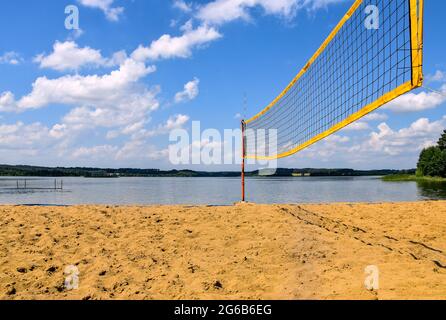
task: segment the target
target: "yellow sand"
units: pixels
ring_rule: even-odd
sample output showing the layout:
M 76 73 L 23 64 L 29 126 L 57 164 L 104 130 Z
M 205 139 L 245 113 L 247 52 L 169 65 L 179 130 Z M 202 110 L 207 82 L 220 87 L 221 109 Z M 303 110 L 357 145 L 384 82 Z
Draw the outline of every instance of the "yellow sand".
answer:
M 227 207 L 155 206 L 151 207 L 78 206 L 74 207 L 0 207 L 0 299 L 343 299 L 446 299 L 446 202 L 420 202 L 415 203 L 380 204 L 278 205 L 256 205 L 246 204 Z M 376 291 L 369 291 L 364 288 L 365 268 L 370 265 L 378 266 L 380 273 L 380 288 Z M 79 289 L 69 291 L 64 286 L 64 268 L 74 264 L 79 270 Z

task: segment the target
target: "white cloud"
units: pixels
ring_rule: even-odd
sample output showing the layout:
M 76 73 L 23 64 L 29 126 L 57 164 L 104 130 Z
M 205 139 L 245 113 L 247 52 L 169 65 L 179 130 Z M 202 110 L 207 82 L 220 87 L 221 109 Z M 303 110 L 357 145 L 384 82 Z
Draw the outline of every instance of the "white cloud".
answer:
M 386 114 L 377 112 L 373 112 L 375 113 L 371 113 L 362 118 L 362 121 L 384 121 L 388 119 L 388 117 Z
M 64 123 L 68 125 L 72 128 L 82 129 L 100 127 L 108 128 L 121 127 L 125 128 L 139 122 L 146 117 L 153 111 L 157 109 L 159 105 L 155 98 L 155 93 L 150 91 L 143 93 L 137 93 L 125 95 L 125 92 L 122 92 L 123 96 L 118 96 L 115 105 L 109 104 L 98 104 L 93 107 L 85 106 L 73 108 L 63 119 Z
M 348 143 L 351 141 L 349 137 L 341 135 L 331 135 L 325 139 L 299 153 L 298 152 L 298 157 L 313 159 L 324 159 L 329 162 L 332 157 L 340 152 L 340 150 L 345 149 Z
M 66 75 L 52 79 L 43 76 L 35 80 L 29 93 L 16 100 L 13 93 L 8 91 L 0 94 L 0 112 L 23 112 L 30 109 L 38 109 L 53 105 L 65 105 L 73 107 L 60 121 L 49 128 L 39 124 L 27 125 L 22 123 L 12 126 L 0 126 L 0 154 L 7 155 L 6 147 L 15 148 L 18 154 L 31 153 L 37 157 L 33 159 L 42 159 L 51 154 L 55 159 L 64 158 L 83 159 L 88 160 L 101 159 L 105 162 L 135 159 L 150 160 L 167 159 L 167 150 L 159 150 L 149 143 L 149 138 L 169 133 L 172 129 L 180 128 L 189 121 L 189 117 L 181 114 L 172 116 L 163 124 L 156 126 L 151 130 L 145 128 L 150 120 L 150 113 L 160 107 L 156 97 L 160 91 L 159 87 L 148 88 L 140 82 L 143 78 L 157 69 L 153 66 L 148 66 L 142 61 L 137 61 L 127 57 L 124 51 L 116 53 L 111 59 L 104 59 L 98 50 L 87 48 L 79 48 L 74 42 L 58 43 L 51 55 L 41 57 L 42 66 L 62 70 L 73 69 L 89 64 L 103 65 L 112 64 L 119 64 L 119 68 L 103 75 Z M 123 135 L 130 137 L 122 146 L 101 145 L 93 147 L 79 146 L 79 138 L 90 137 L 92 133 L 100 140 L 99 128 L 104 128 L 109 130 L 105 137 L 111 139 Z M 185 88 L 185 99 L 194 99 L 198 94 L 198 79 L 194 79 Z M 69 59 L 71 65 L 63 65 Z
M 130 141 L 135 141 L 137 140 L 144 144 L 145 139 L 170 133 L 172 130 L 181 128 L 190 120 L 190 116 L 179 114 L 171 116 L 165 123 L 159 125 L 153 129 L 149 130 L 145 127 L 148 121 L 144 120 L 137 122 L 131 124 L 119 130 L 112 130 L 107 133 L 106 136 L 107 139 L 114 139 L 120 136 L 125 135 L 130 135 Z
M 147 156 L 149 160 L 168 160 L 169 156 L 169 149 L 166 148 L 166 149 L 159 150 L 152 146 L 153 147 L 149 149 L 149 153 Z
M 0 96 L 0 112 L 11 112 L 16 111 L 17 108 L 15 98 L 13 93 L 8 91 L 3 93 Z
M 85 105 L 99 105 L 104 104 L 111 105 L 127 99 L 126 95 L 129 95 L 131 87 L 142 78 L 156 70 L 154 66 L 146 67 L 144 63 L 128 59 L 117 69 L 108 74 L 102 76 L 94 75 L 85 76 L 75 75 L 68 75 L 54 79 L 49 79 L 45 77 L 38 78 L 33 84 L 33 90 L 27 95 L 16 101 L 13 100 L 13 95 L 9 92 L 3 93 L 0 97 L 0 110 L 9 110 L 13 105 L 18 112 L 28 109 L 36 109 L 41 108 L 53 103 L 72 105 L 80 104 Z M 129 104 L 132 102 L 132 97 L 128 96 Z
M 78 0 L 79 3 L 84 6 L 92 8 L 99 9 L 103 11 L 107 19 L 114 22 L 119 21 L 120 17 L 124 11 L 124 7 L 113 7 L 113 4 L 114 0 Z
M 399 97 L 391 102 L 387 104 L 382 108 L 388 109 L 398 113 L 411 112 L 415 112 L 433 109 L 442 104 L 446 101 L 446 84 L 444 84 L 438 92 L 422 92 L 417 94 L 415 93 L 408 93 L 404 95 Z
M 142 140 L 131 140 L 126 142 L 123 147 L 119 149 L 119 150 L 116 154 L 115 159 L 121 161 L 127 161 L 136 159 L 145 160 L 158 160 L 167 159 L 169 154 L 168 149 L 159 150 L 152 145 L 148 144 Z
M 371 133 L 369 140 L 365 142 L 364 147 L 365 150 L 369 149 L 374 151 L 383 152 L 388 155 L 398 155 L 404 152 L 413 151 L 419 151 L 426 146 L 433 145 L 438 139 L 446 124 L 446 118 L 444 117 L 443 119 L 432 122 L 425 118 L 421 118 L 411 124 L 408 128 L 404 128 L 397 131 L 392 130 L 386 123 L 381 123 L 378 127 L 378 132 Z
M 221 34 L 214 28 L 206 26 L 200 26 L 196 29 L 188 28 L 184 29 L 184 33 L 180 36 L 176 37 L 166 34 L 151 43 L 150 47 L 139 46 L 132 54 L 132 58 L 139 61 L 178 58 L 186 58 L 190 57 L 194 48 L 199 47 L 221 38 Z
M 5 64 L 16 65 L 20 64 L 23 60 L 21 56 L 17 53 L 13 51 L 9 51 L 11 52 L 6 52 L 2 55 L 0 57 L 0 64 Z
M 179 114 L 169 118 L 165 125 L 161 127 L 161 130 L 165 132 L 165 131 L 169 131 L 180 128 L 190 120 L 190 117 L 186 115 Z
M 196 98 L 199 94 L 199 84 L 200 82 L 198 78 L 194 78 L 194 80 L 190 81 L 184 85 L 184 90 L 180 92 L 178 92 L 175 96 L 175 102 L 178 103 L 184 102 L 186 101 L 190 101 Z
M 67 129 L 68 128 L 66 124 L 57 124 L 53 126 L 49 132 L 49 135 L 54 138 L 59 139 L 64 137 Z
M 124 51 L 118 52 L 110 58 L 103 57 L 100 51 L 87 47 L 80 47 L 73 41 L 55 43 L 53 52 L 48 55 L 41 55 L 37 60 L 42 68 L 50 68 L 61 71 L 78 70 L 85 66 L 97 67 L 119 65 L 118 69 L 106 74 L 80 75 L 67 75 L 53 79 L 42 77 L 35 80 L 30 93 L 16 100 L 12 92 L 0 93 L 0 111 L 17 112 L 46 107 L 50 105 L 65 105 L 73 107 L 58 123 L 48 127 L 38 124 L 28 124 L 18 123 L 12 126 L 0 127 L 0 148 L 2 142 L 8 147 L 22 148 L 19 152 L 51 151 L 47 154 L 53 154 L 57 151 L 61 156 L 86 159 L 101 158 L 107 163 L 112 159 L 116 161 L 134 159 L 150 160 L 167 158 L 169 150 L 156 148 L 149 143 L 149 138 L 165 134 L 176 128 L 181 128 L 190 120 L 188 115 L 172 115 L 164 124 L 154 124 L 151 130 L 146 128 L 150 120 L 149 114 L 157 109 L 159 104 L 156 98 L 159 88 L 146 88 L 140 81 L 148 74 L 155 71 L 155 66 L 145 66 L 145 61 L 175 58 L 187 58 L 192 55 L 192 51 L 222 37 L 216 26 L 221 23 L 208 20 L 209 24 L 201 19 L 202 24 L 194 28 L 194 20 L 190 20 L 180 28 L 182 34 L 178 36 L 165 35 L 154 41 L 148 47 L 140 46 L 129 59 Z M 238 19 L 248 19 L 252 9 L 257 6 L 266 13 L 292 19 L 300 7 L 318 8 L 322 5 L 333 1 L 280 0 L 274 1 L 256 0 L 223 1 L 219 0 L 214 2 L 240 3 L 233 9 L 242 8 L 242 15 L 234 18 L 232 11 L 225 12 L 229 18 L 223 18 L 223 23 Z M 107 138 L 111 139 L 123 135 L 130 136 L 124 144 L 115 146 L 100 143 L 96 147 L 78 146 L 80 134 L 89 139 L 93 131 L 98 138 L 100 133 L 96 128 L 104 128 L 108 129 Z M 102 9 L 109 20 L 118 21 L 124 8 L 116 7 L 113 0 L 77 0 L 82 4 L 89 7 Z M 199 79 L 194 79 L 186 84 L 183 91 L 176 95 L 176 102 L 194 99 L 199 93 Z M 335 135 L 327 139 L 325 143 L 344 146 L 350 142 L 348 137 Z M 177 1 L 176 7 L 190 13 L 197 7 L 183 1 Z M 208 5 L 199 7 L 199 12 Z
M 172 116 L 163 124 L 158 126 L 156 129 L 148 131 L 144 130 L 141 136 L 148 137 L 152 137 L 156 136 L 170 133 L 173 130 L 182 128 L 190 119 L 190 117 L 186 115 L 179 114 L 177 115 Z
M 331 135 L 325 139 L 326 142 L 333 143 L 333 142 L 338 143 L 346 143 L 350 141 L 350 138 L 346 136 L 338 135 Z
M 45 147 L 52 139 L 49 133 L 49 129 L 45 126 L 40 123 L 35 123 L 27 125 L 22 122 L 18 122 L 15 124 L 4 124 L 0 125 L 0 149 L 19 150 L 39 148 Z
M 265 14 L 279 16 L 288 19 L 294 18 L 298 10 L 305 8 L 309 10 L 315 10 L 327 7 L 330 4 L 339 3 L 346 0 L 273 0 L 216 0 L 200 7 L 196 15 L 197 18 L 207 24 L 221 25 L 236 20 L 251 20 L 250 11 L 252 9 L 258 7 L 262 8 Z
M 421 150 L 426 147 L 435 144 L 446 125 L 446 115 L 438 120 L 434 121 L 424 118 L 419 119 L 407 127 L 397 130 L 392 128 L 386 123 L 380 123 L 375 130 L 365 137 L 356 135 L 349 138 L 344 136 L 334 135 L 315 144 L 292 157 L 282 160 L 279 164 L 280 166 L 309 167 L 325 166 L 329 165 L 333 167 L 361 167 L 366 169 L 377 168 L 375 169 L 388 168 L 414 168 Z
M 178 9 L 184 12 L 188 13 L 192 11 L 192 7 L 191 4 L 187 3 L 183 0 L 175 0 L 173 4 L 173 7 Z
M 316 10 L 320 9 L 325 8 L 329 5 L 344 2 L 347 0 L 304 0 L 302 4 L 302 5 L 306 7 L 310 10 Z
M 205 45 L 222 37 L 216 26 L 239 19 L 250 19 L 249 10 L 258 7 L 263 8 L 265 14 L 276 15 L 290 19 L 295 16 L 297 10 L 305 7 L 315 9 L 321 8 L 331 3 L 341 2 L 343 0 L 277 0 L 273 1 L 269 0 L 217 0 L 203 5 L 199 6 L 194 16 L 195 20 L 201 21 L 201 25 L 193 29 L 193 20 L 190 20 L 180 28 L 183 33 L 181 36 L 172 36 L 168 34 L 163 35 L 158 39 L 154 41 L 148 47 L 140 45 L 132 54 L 131 57 L 136 60 L 140 61 L 190 57 L 193 49 Z M 189 4 L 183 1 L 175 1 L 174 6 L 189 12 L 193 7 Z
M 435 74 L 431 75 L 428 75 L 427 78 L 428 82 L 445 82 L 446 80 L 446 73 L 442 71 L 438 70 L 437 70 Z
M 84 32 L 81 28 L 72 30 L 71 31 L 67 37 L 67 40 L 72 41 L 77 39 L 81 37 L 84 33 Z
M 273 1 L 267 0 L 217 0 L 204 5 L 200 8 L 196 16 L 200 20 L 208 24 L 215 24 L 219 25 L 239 19 L 250 20 L 249 9 L 259 6 L 264 10 L 266 14 L 271 14 L 280 15 L 286 17 L 291 17 L 295 14 L 299 1 L 295 0 L 277 0 Z
M 370 129 L 369 123 L 361 121 L 357 121 L 342 129 L 345 131 L 359 131 L 366 130 Z
M 75 42 L 71 41 L 61 42 L 56 41 L 53 47 L 53 52 L 49 55 L 41 54 L 34 58 L 34 62 L 39 63 L 41 68 L 50 68 L 58 71 L 77 70 L 82 67 L 87 65 L 94 66 L 102 66 L 106 64 L 106 59 L 103 58 L 100 51 L 88 47 L 80 48 L 78 46 Z
M 76 149 L 70 154 L 74 158 L 89 158 L 87 159 L 96 158 L 107 158 L 114 157 L 116 153 L 119 149 L 117 146 L 105 145 L 100 145 L 102 146 L 88 147 L 81 147 L 77 149 Z
M 122 130 L 122 134 L 127 135 L 129 135 L 139 131 L 144 130 L 145 125 L 148 121 L 145 119 L 142 120 L 134 123 L 132 123 L 127 126 Z
M 63 72 L 64 71 L 77 71 L 83 67 L 111 67 L 118 66 L 124 63 L 127 58 L 127 55 L 125 51 L 119 51 L 113 54 L 111 58 L 104 58 L 99 50 L 94 49 L 87 47 L 80 48 L 76 42 L 72 41 L 60 42 L 57 40 L 53 46 L 53 52 L 48 55 L 41 54 L 35 57 L 34 62 L 39 64 L 41 68 L 48 68 Z
M 0 95 L 0 111 L 20 112 L 29 109 L 42 108 L 52 104 L 61 104 L 75 107 L 62 118 L 61 122 L 56 124 L 50 129 L 45 130 L 49 138 L 62 140 L 58 146 L 60 156 L 67 156 L 70 144 L 75 143 L 77 138 L 81 135 L 100 128 L 105 128 L 119 132 L 126 131 L 129 135 L 132 131 L 143 130 L 143 126 L 148 120 L 149 114 L 159 107 L 156 96 L 160 90 L 156 87 L 150 90 L 138 82 L 144 77 L 156 69 L 152 67 L 148 67 L 143 63 L 128 59 L 118 69 L 102 76 L 94 75 L 87 76 L 73 75 L 68 75 L 55 79 L 39 78 L 34 82 L 32 91 L 27 95 L 16 101 L 12 93 L 7 92 Z

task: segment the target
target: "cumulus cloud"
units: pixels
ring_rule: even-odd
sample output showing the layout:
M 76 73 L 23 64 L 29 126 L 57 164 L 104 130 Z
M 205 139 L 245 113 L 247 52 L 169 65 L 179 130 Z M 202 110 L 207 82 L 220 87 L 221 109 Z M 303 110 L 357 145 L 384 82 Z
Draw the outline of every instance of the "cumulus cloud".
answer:
M 151 43 L 150 47 L 140 46 L 132 53 L 132 58 L 139 61 L 154 60 L 177 58 L 186 58 L 190 57 L 192 53 L 192 49 L 199 47 L 221 38 L 221 34 L 213 27 L 202 25 L 195 29 L 188 27 L 183 29 L 183 35 L 176 37 L 166 34 Z
M 68 40 L 72 41 L 77 39 L 81 37 L 84 33 L 84 31 L 83 30 L 79 28 L 80 29 L 75 29 L 70 31 L 67 37 L 67 41 Z
M 428 75 L 427 78 L 428 82 L 445 82 L 446 80 L 446 73 L 440 70 L 438 70 L 432 75 Z
M 47 138 L 40 141 L 51 141 L 55 144 L 52 151 L 57 150 L 59 156 L 68 156 L 74 152 L 80 157 L 86 156 L 90 153 L 101 151 L 114 151 L 110 149 L 105 150 L 98 148 L 94 149 L 86 148 L 70 151 L 70 145 L 75 144 L 77 137 L 87 134 L 89 131 L 104 128 L 130 134 L 134 131 L 141 130 L 148 121 L 150 114 L 160 106 L 156 97 L 160 89 L 156 87 L 150 89 L 140 84 L 140 80 L 155 70 L 154 66 L 147 66 L 142 62 L 138 62 L 131 59 L 126 59 L 119 68 L 105 75 L 90 75 L 86 76 L 76 75 L 66 75 L 62 77 L 51 79 L 44 77 L 39 78 L 34 82 L 32 91 L 16 101 L 12 92 L 6 92 L 0 95 L 0 111 L 20 112 L 32 109 L 42 108 L 54 104 L 68 105 L 73 107 L 60 121 L 51 128 L 40 128 Z M 17 139 L 27 139 L 23 136 L 18 136 Z M 44 150 L 43 145 L 39 150 Z M 11 137 L 8 141 L 13 142 Z
M 329 5 L 344 2 L 347 0 L 304 0 L 302 3 L 302 4 L 305 8 L 306 6 L 308 10 L 316 10 L 320 9 L 325 8 Z
M 402 113 L 407 112 L 415 112 L 433 109 L 446 102 L 446 84 L 444 84 L 438 92 L 431 91 L 429 92 L 424 91 L 419 93 L 408 93 L 397 98 L 384 106 L 383 108 L 390 110 L 394 112 Z
M 192 5 L 188 3 L 183 0 L 175 0 L 173 3 L 173 7 L 178 9 L 184 12 L 188 13 L 192 11 Z
M 216 0 L 200 7 L 200 8 L 196 15 L 197 18 L 207 24 L 214 24 L 219 25 L 240 19 L 246 20 L 250 20 L 249 9 L 259 6 L 264 10 L 266 14 L 272 14 L 281 15 L 285 17 L 290 17 L 294 15 L 298 6 L 298 0 L 278 0 L 274 1 L 266 0 Z
M 33 59 L 34 62 L 39 64 L 40 68 L 47 68 L 62 72 L 67 71 L 77 71 L 83 67 L 112 67 L 120 65 L 127 59 L 127 55 L 125 51 L 119 51 L 115 53 L 109 58 L 104 58 L 99 50 L 93 49 L 89 47 L 79 47 L 77 43 L 73 41 L 59 42 L 57 40 L 53 46 L 53 51 L 50 55 L 40 54 Z
M 91 8 L 98 9 L 102 10 L 108 20 L 111 21 L 115 22 L 119 21 L 120 17 L 124 11 L 124 7 L 115 7 L 113 6 L 114 0 L 78 0 L 79 3 L 84 6 Z
M 150 144 L 150 138 L 165 134 L 176 128 L 180 128 L 189 121 L 189 117 L 181 114 L 171 116 L 165 123 L 156 125 L 151 129 L 147 129 L 151 113 L 160 107 L 157 98 L 160 90 L 157 86 L 147 88 L 140 80 L 156 70 L 156 66 L 147 66 L 144 61 L 128 58 L 124 51 L 116 53 L 110 58 L 104 58 L 99 51 L 88 47 L 80 47 L 73 41 L 55 42 L 52 54 L 39 56 L 36 60 L 42 68 L 49 68 L 61 71 L 76 70 L 85 66 L 97 67 L 119 65 L 118 68 L 102 75 L 96 74 L 87 75 L 69 74 L 56 78 L 40 77 L 35 80 L 29 93 L 17 99 L 11 91 L 0 93 L 0 112 L 24 112 L 28 110 L 44 108 L 53 105 L 65 105 L 73 108 L 58 122 L 49 127 L 38 124 L 29 125 L 22 123 L 0 127 L 0 152 L 7 149 L 1 147 L 1 143 L 22 152 L 32 152 L 37 157 L 38 153 L 60 157 L 70 157 L 74 159 L 113 159 L 117 161 L 123 159 L 156 159 L 167 158 L 166 150 L 159 150 Z M 86 137 L 93 132 L 98 133 L 100 128 L 109 129 L 105 137 L 111 139 L 121 136 L 129 136 L 122 146 L 101 145 L 92 147 L 78 146 L 80 137 Z M 181 99 L 194 99 L 198 94 L 198 78 L 187 83 Z M 188 37 L 195 32 L 186 25 L 183 30 Z M 192 39 L 195 44 L 200 41 Z
M 171 131 L 175 129 L 179 129 L 183 127 L 190 119 L 190 117 L 186 115 L 178 114 L 170 117 L 165 123 L 161 124 L 154 128 L 150 130 L 146 129 L 147 120 L 143 120 L 139 122 L 136 122 L 124 127 L 120 130 L 112 130 L 107 133 L 106 137 L 109 139 L 114 139 L 120 136 L 125 135 L 130 135 L 131 140 L 144 140 L 144 139 L 162 135 L 167 134 Z
M 174 36 L 167 34 L 163 35 L 148 46 L 140 46 L 132 53 L 131 57 L 136 60 L 141 61 L 180 58 L 186 58 L 190 57 L 194 48 L 198 48 L 221 38 L 222 34 L 216 29 L 221 25 L 239 19 L 250 20 L 250 10 L 256 7 L 262 8 L 266 14 L 284 17 L 289 19 L 295 16 L 298 9 L 305 8 L 318 9 L 332 3 L 340 2 L 343 0 L 277 0 L 273 1 L 269 0 L 216 0 L 203 5 L 194 6 L 182 0 L 178 0 L 174 2 L 174 7 L 178 8 L 186 12 L 190 12 L 197 8 L 196 12 L 193 13 L 193 18 L 180 28 L 183 34 L 179 36 Z M 199 26 L 195 28 L 193 26 L 193 21 L 197 21 L 201 22 Z
M 81 147 L 74 150 L 70 155 L 74 158 L 89 158 L 87 159 L 96 158 L 105 158 L 114 157 L 119 149 L 117 146 L 105 145 L 100 145 L 102 146 L 86 147 Z
M 156 128 L 152 130 L 147 131 L 147 130 L 142 131 L 142 136 L 147 137 L 153 137 L 155 136 L 167 134 L 176 129 L 181 129 L 190 119 L 190 117 L 186 115 L 179 114 L 177 115 L 171 116 L 166 122 L 166 123 L 160 125 Z
M 27 125 L 20 121 L 14 124 L 0 124 L 0 150 L 27 150 L 43 148 L 52 141 L 54 137 L 49 134 L 49 128 L 39 123 L 34 123 Z
M 101 127 L 107 128 L 120 127 L 126 128 L 131 125 L 134 125 L 144 119 L 153 111 L 157 109 L 159 104 L 155 97 L 155 93 L 148 91 L 144 93 L 135 93 L 126 97 L 124 96 L 119 96 L 114 105 L 110 104 L 98 104 L 94 107 L 88 106 L 83 106 L 74 108 L 63 118 L 64 124 L 70 125 L 70 127 L 79 129 Z
M 150 114 L 160 106 L 157 97 L 160 91 L 158 87 L 149 88 L 144 85 L 141 80 L 155 70 L 155 66 L 147 66 L 146 61 L 191 57 L 193 51 L 221 38 L 218 28 L 224 23 L 239 19 L 249 19 L 253 9 L 257 7 L 269 14 L 291 19 L 300 8 L 318 8 L 335 1 L 299 0 L 279 0 L 275 1 L 259 0 L 218 0 L 199 6 L 187 1 L 177 0 L 172 4 L 193 18 L 182 26 L 178 36 L 166 34 L 155 40 L 147 46 L 140 46 L 128 58 L 124 51 L 119 52 L 108 58 L 104 57 L 99 50 L 88 47 L 80 47 L 75 41 L 55 42 L 52 53 L 39 55 L 35 60 L 41 68 L 47 68 L 63 72 L 70 71 L 78 71 L 84 67 L 104 67 L 119 66 L 114 70 L 105 74 L 79 75 L 66 75 L 53 79 L 43 76 L 35 80 L 29 93 L 16 99 L 13 93 L 8 91 L 0 93 L 0 112 L 23 112 L 27 110 L 43 108 L 52 105 L 62 105 L 73 107 L 59 122 L 48 127 L 39 123 L 29 124 L 20 123 L 0 126 L 0 150 L 4 146 L 31 153 L 51 150 L 53 154 L 57 151 L 61 155 L 78 159 L 90 159 L 99 158 L 107 160 L 150 159 L 162 159 L 168 156 L 168 149 L 158 149 L 149 143 L 150 138 L 168 133 L 172 130 L 186 125 L 190 116 L 180 114 L 169 117 L 165 123 L 153 125 L 151 129 L 147 128 L 150 121 Z M 111 0 L 77 0 L 84 6 L 102 10 L 109 21 L 119 21 L 124 9 Z M 98 135 L 102 132 L 97 128 L 105 128 L 108 138 L 112 139 L 124 135 L 126 139 L 117 146 L 101 143 L 96 146 L 80 146 L 76 137 L 81 134 L 89 138 L 91 131 Z M 199 93 L 199 79 L 193 79 L 184 86 L 184 90 L 175 95 L 175 102 L 193 100 Z M 328 138 L 327 143 L 345 145 L 350 140 L 342 135 Z M 226 9 L 220 17 L 216 10 L 221 8 Z M 13 63 L 12 54 L 3 60 Z
M 298 157 L 310 159 L 325 159 L 325 161 L 330 161 L 333 156 L 339 153 L 339 151 L 346 148 L 351 140 L 350 138 L 344 135 L 332 135 L 319 142 L 307 149 L 297 154 Z
M 279 16 L 288 19 L 292 19 L 300 9 L 307 8 L 307 10 L 316 10 L 335 3 L 343 2 L 345 0 L 277 0 L 273 1 L 269 0 L 216 0 L 200 7 L 196 15 L 196 18 L 207 24 L 222 25 L 222 24 L 237 20 L 251 20 L 250 10 L 257 7 L 261 8 L 265 14 Z
M 164 124 L 161 124 L 152 130 L 148 130 L 144 128 L 135 128 L 131 137 L 116 154 L 116 160 L 126 160 L 134 158 L 154 160 L 167 159 L 169 154 L 169 149 L 158 150 L 156 147 L 147 143 L 147 139 L 157 136 L 167 134 L 173 130 L 182 128 L 190 119 L 190 116 L 179 114 L 170 117 Z
M 200 82 L 198 78 L 195 78 L 191 81 L 190 81 L 184 85 L 184 90 L 180 92 L 178 92 L 175 96 L 175 102 L 178 103 L 194 100 L 199 94 L 199 84 Z
M 345 131 L 359 131 L 366 130 L 370 129 L 369 123 L 361 121 L 357 121 L 342 129 Z
M 169 118 L 165 125 L 161 126 L 160 129 L 161 131 L 166 133 L 169 131 L 180 128 L 190 120 L 190 117 L 186 115 L 179 114 Z
M 421 118 L 411 124 L 408 128 L 404 128 L 396 131 L 391 129 L 386 123 L 381 123 L 378 127 L 378 132 L 371 133 L 369 140 L 365 142 L 365 148 L 369 148 L 374 151 L 383 152 L 388 155 L 396 155 L 410 151 L 418 151 L 430 145 L 433 145 L 443 130 L 446 124 L 446 119 L 445 117 L 439 120 L 431 122 L 428 118 Z
M 407 127 L 399 129 L 394 129 L 384 122 L 380 123 L 372 132 L 366 136 L 354 136 L 350 138 L 339 135 L 332 136 L 316 144 L 285 161 L 288 165 L 294 161 L 308 161 L 303 165 L 316 166 L 328 162 L 332 165 L 335 163 L 340 163 L 344 166 L 351 166 L 360 165 L 370 169 L 371 165 L 376 168 L 385 166 L 399 168 L 403 166 L 410 168 L 415 167 L 419 152 L 424 148 L 435 144 L 446 125 L 446 116 L 445 116 L 437 121 L 432 121 L 426 118 L 421 118 L 415 121 Z
M 128 161 L 138 159 L 142 161 L 153 160 L 167 160 L 169 153 L 169 149 L 164 149 L 158 150 L 155 146 L 148 144 L 141 140 L 131 140 L 126 142 L 122 148 L 120 148 L 116 154 L 115 159 L 119 161 L 126 161 L 127 164 Z
M 41 54 L 34 58 L 34 62 L 39 63 L 41 68 L 50 68 L 58 71 L 77 70 L 81 67 L 88 65 L 93 66 L 102 66 L 107 62 L 102 56 L 99 50 L 92 49 L 89 47 L 79 48 L 77 44 L 73 41 L 61 42 L 57 41 L 53 47 L 53 52 L 49 55 Z
M 23 60 L 20 54 L 17 53 L 13 51 L 8 51 L 10 52 L 6 52 L 2 55 L 0 55 L 0 64 L 5 64 L 16 65 L 20 64 Z
M 371 113 L 362 118 L 362 121 L 384 121 L 388 119 L 388 117 L 386 114 L 377 112 L 372 112 L 374 113 Z
M 15 98 L 13 93 L 9 91 L 5 92 L 0 95 L 0 111 L 3 112 L 12 112 L 17 110 L 17 108 Z
M 46 77 L 39 77 L 33 84 L 33 88 L 31 92 L 17 101 L 14 100 L 14 96 L 9 92 L 3 93 L 0 97 L 0 110 L 9 111 L 13 110 L 19 112 L 28 109 L 36 109 L 41 108 L 53 103 L 72 105 L 78 104 L 93 105 L 106 103 L 110 104 L 114 103 L 128 94 L 132 86 L 142 78 L 156 70 L 154 66 L 147 67 L 144 63 L 128 59 L 117 69 L 108 74 L 102 76 L 94 75 L 85 76 L 77 75 L 66 75 L 62 77 L 54 79 L 49 79 Z

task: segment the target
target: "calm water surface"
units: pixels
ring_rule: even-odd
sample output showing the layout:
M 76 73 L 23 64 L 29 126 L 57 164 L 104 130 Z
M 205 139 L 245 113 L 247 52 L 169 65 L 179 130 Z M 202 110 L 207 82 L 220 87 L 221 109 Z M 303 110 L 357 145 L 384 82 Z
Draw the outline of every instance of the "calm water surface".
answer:
M 0 178 L 0 204 L 43 204 L 63 205 L 86 204 L 138 204 L 142 205 L 155 204 L 195 204 L 228 205 L 240 200 L 240 180 L 236 178 L 129 178 L 107 179 L 63 178 L 64 191 L 44 190 L 17 190 L 17 178 Z M 247 180 L 247 189 L 248 201 L 259 203 L 310 203 L 333 202 L 376 202 L 399 201 L 412 201 L 434 199 L 446 199 L 446 183 L 383 182 L 377 177 L 309 177 L 307 178 L 252 178 Z M 54 186 L 54 179 L 44 178 L 28 178 L 26 187 L 39 188 L 49 188 Z M 23 187 L 24 178 L 20 178 L 19 187 Z

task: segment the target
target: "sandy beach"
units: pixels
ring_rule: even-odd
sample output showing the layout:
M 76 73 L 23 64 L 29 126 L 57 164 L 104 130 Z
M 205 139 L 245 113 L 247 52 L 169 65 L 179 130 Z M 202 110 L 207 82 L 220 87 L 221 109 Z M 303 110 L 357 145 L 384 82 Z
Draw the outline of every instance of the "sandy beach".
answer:
M 433 202 L 372 204 L 272 205 L 239 204 L 226 207 L 182 206 L 123 207 L 111 206 L 36 207 L 0 206 L 0 299 L 446 299 L 446 202 Z M 379 290 L 369 291 L 364 287 L 365 268 L 370 265 L 379 267 Z M 79 289 L 69 291 L 64 285 L 65 278 L 64 271 L 67 266 L 75 266 L 79 272 Z

